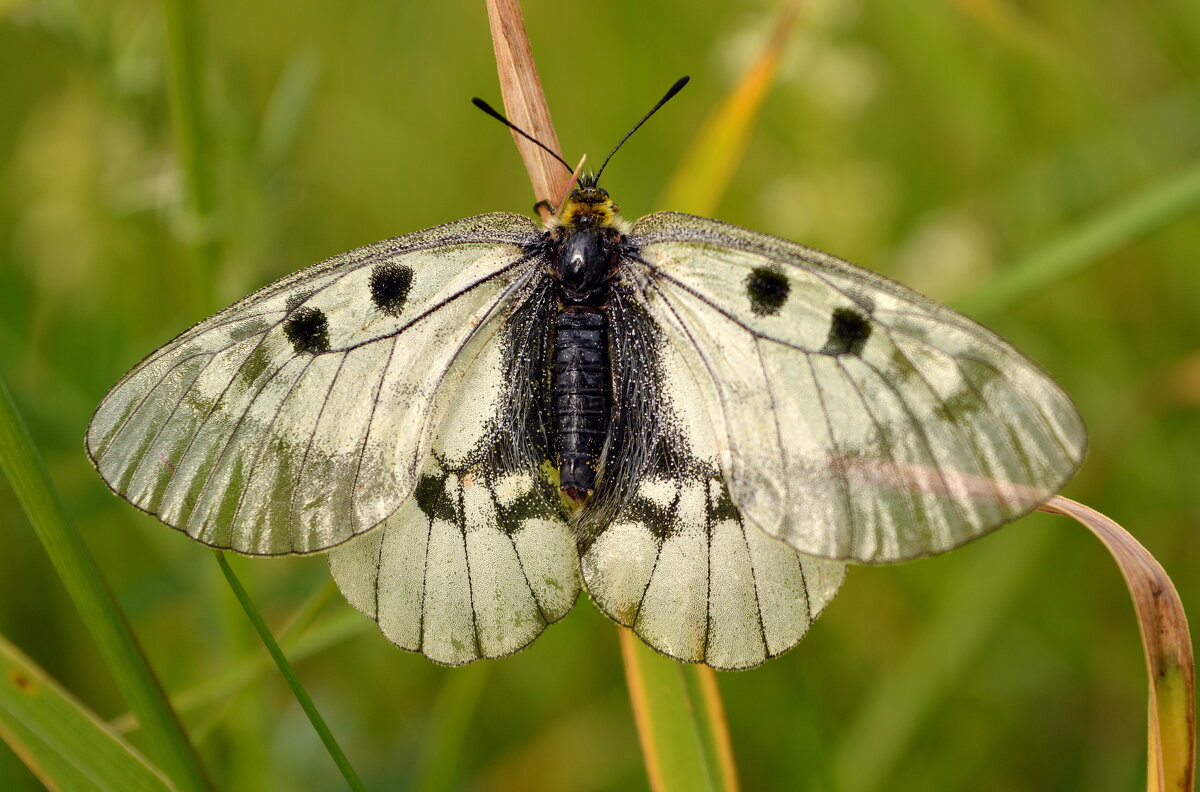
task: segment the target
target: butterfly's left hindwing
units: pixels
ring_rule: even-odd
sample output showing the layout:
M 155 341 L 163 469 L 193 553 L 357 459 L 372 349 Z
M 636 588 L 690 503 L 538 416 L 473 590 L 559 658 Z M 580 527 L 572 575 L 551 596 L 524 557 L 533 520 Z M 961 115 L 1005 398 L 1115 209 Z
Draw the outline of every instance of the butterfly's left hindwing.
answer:
M 1081 462 L 1086 442 L 1082 423 L 1068 397 L 1044 372 L 1004 341 L 968 319 L 892 281 L 811 249 L 715 221 L 672 212 L 641 218 L 629 238 L 644 268 L 640 276 L 647 305 L 693 374 L 717 436 L 721 469 L 734 503 L 749 522 L 810 555 L 863 562 L 899 561 L 950 549 L 1028 512 L 1057 492 Z
M 249 554 L 307 553 L 329 548 L 373 527 L 391 514 L 415 489 L 439 419 L 437 394 L 458 388 L 450 373 L 459 357 L 473 355 L 496 333 L 492 323 L 519 297 L 534 267 L 523 247 L 539 236 L 532 222 L 515 214 L 475 217 L 362 248 L 288 276 L 200 323 L 147 358 L 115 385 L 98 408 L 87 433 L 87 448 L 99 472 L 116 493 L 205 544 Z

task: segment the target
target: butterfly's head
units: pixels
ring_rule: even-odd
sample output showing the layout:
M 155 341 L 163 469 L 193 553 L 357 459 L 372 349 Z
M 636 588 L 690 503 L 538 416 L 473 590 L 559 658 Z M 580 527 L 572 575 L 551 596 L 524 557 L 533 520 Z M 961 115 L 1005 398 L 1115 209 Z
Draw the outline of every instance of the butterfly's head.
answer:
M 607 191 L 597 185 L 595 176 L 590 174 L 580 179 L 579 184 L 570 192 L 557 215 L 557 224 L 573 229 L 592 228 L 616 228 L 621 231 L 622 221 L 618 214 L 619 208 L 611 199 Z

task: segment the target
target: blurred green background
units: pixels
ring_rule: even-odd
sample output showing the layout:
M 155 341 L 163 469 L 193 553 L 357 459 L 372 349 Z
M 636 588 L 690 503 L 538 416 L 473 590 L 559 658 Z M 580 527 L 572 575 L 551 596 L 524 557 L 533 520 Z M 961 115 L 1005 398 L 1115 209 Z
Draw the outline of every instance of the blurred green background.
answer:
M 188 697 L 183 715 L 222 790 L 340 788 L 340 777 L 275 672 L 226 685 L 264 654 L 206 550 L 110 496 L 84 457 L 82 437 L 93 406 L 127 367 L 202 316 L 281 274 L 368 242 L 488 210 L 528 211 L 533 198 L 508 134 L 469 105 L 471 95 L 500 101 L 483 3 L 208 1 L 196 26 L 205 126 L 197 167 L 208 185 L 207 216 L 187 212 L 170 113 L 169 50 L 160 3 L 7 0 L 0 16 L 0 366 L 75 520 L 170 692 Z M 1200 167 L 1200 5 L 1193 0 L 941 0 L 807 0 L 746 155 L 716 216 L 804 242 L 874 268 L 953 304 L 980 298 L 1011 266 L 1125 201 Z M 842 593 L 795 650 L 755 671 L 719 675 L 745 789 L 906 790 L 1129 790 L 1144 787 L 1146 680 L 1136 627 L 1123 585 L 1107 553 L 1082 527 L 1035 515 L 957 552 L 904 566 L 851 569 Z M 336 595 L 319 610 L 297 669 L 370 788 L 619 790 L 646 786 L 613 627 L 583 598 L 570 616 L 517 656 L 453 671 L 396 650 Z M 1085 467 L 1065 492 L 1122 522 L 1163 562 L 1193 614 L 1200 607 L 1200 227 L 1194 210 L 1000 309 L 976 315 L 1042 363 L 1075 398 L 1093 438 Z M 614 159 L 604 181 L 630 218 L 665 207 L 655 203 L 695 130 L 762 47 L 780 7 L 770 2 L 524 2 L 527 23 L 567 159 L 601 156 L 678 75 L 694 82 Z M 106 718 L 126 709 L 7 485 L 0 482 L 0 630 Z M 276 630 L 329 586 L 323 559 L 234 562 Z M 0 787 L 40 788 L 0 743 Z

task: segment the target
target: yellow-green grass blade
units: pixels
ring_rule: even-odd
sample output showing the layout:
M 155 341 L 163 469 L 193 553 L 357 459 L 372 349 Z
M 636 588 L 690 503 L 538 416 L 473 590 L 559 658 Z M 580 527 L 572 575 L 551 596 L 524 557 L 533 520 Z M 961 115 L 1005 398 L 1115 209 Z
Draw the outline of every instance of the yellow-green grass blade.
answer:
M 1195 689 L 1194 660 L 1189 628 L 1179 595 L 1171 579 L 1153 556 L 1123 528 L 1111 519 L 1074 501 L 1056 495 L 1042 510 L 1074 519 L 1092 531 L 1114 558 L 1127 584 L 1137 617 L 1149 678 L 1148 760 L 1147 787 L 1150 792 L 1193 789 L 1195 777 L 1195 747 L 1196 729 L 1194 699 Z
M 631 701 L 651 788 L 657 792 L 700 792 L 719 789 L 701 729 L 695 718 L 696 704 L 690 697 L 683 664 L 654 652 L 637 639 L 629 629 L 618 628 Z
M 715 671 L 710 667 L 700 664 L 690 664 L 684 667 L 684 680 L 707 764 L 711 771 L 714 788 L 720 792 L 736 792 L 740 789 L 728 725 Z
M 0 636 L 0 736 L 46 787 L 53 790 L 110 790 L 114 792 L 153 792 L 175 789 L 159 771 L 93 713 L 73 697 L 42 669 L 5 639 Z
M 126 701 L 140 721 L 153 758 L 181 790 L 204 790 L 212 788 L 193 748 L 83 540 L 69 523 L 60 499 L 17 411 L 5 383 L 0 379 L 0 466 L 91 634 Z
M 759 117 L 762 105 L 777 73 L 782 52 L 797 14 L 798 2 L 788 2 L 779 13 L 771 36 L 758 56 L 734 87 L 708 117 L 690 144 L 665 191 L 661 203 L 664 208 L 704 215 L 713 215 L 748 145 L 751 133 Z

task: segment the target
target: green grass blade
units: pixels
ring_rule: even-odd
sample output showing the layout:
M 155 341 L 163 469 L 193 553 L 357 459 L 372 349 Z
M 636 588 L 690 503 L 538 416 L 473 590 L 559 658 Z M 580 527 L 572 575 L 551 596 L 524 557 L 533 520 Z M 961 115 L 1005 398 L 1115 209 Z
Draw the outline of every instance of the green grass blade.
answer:
M 629 690 L 643 754 L 652 789 L 656 792 L 698 792 L 718 789 L 705 742 L 703 731 L 695 716 L 698 705 L 689 695 L 683 664 L 656 653 L 647 647 L 628 629 L 618 628 Z
M 213 154 L 209 146 L 202 97 L 203 70 L 201 57 L 202 23 L 199 10 L 193 0 L 163 0 L 162 7 L 165 26 L 170 83 L 169 98 L 177 157 L 183 176 L 183 198 L 182 237 L 190 249 L 189 270 L 191 298 L 198 313 L 205 313 L 211 307 L 210 285 L 213 281 L 216 258 L 213 223 L 214 181 L 209 164 Z
M 103 721 L 74 698 L 36 664 L 5 639 L 0 636 L 0 735 L 38 778 L 49 789 L 80 790 L 111 790 L 115 792 L 151 792 L 174 789 L 158 769 L 154 768 L 126 742 L 111 731 Z
M 203 790 L 211 788 L 195 752 L 83 540 L 69 524 L 57 492 L 17 412 L 6 385 L 0 379 L 0 465 L 81 616 L 97 644 L 122 693 L 142 725 L 152 756 L 182 790 Z
M 214 555 L 229 585 L 299 703 L 351 789 L 365 792 L 365 788 L 295 673 L 250 597 L 236 576 L 222 552 L 216 551 Z
M 1132 241 L 1151 232 L 1200 207 L 1200 164 L 1177 176 L 1163 181 L 1124 201 L 1100 211 L 1092 218 L 1076 224 L 1067 232 L 1041 249 L 1015 262 L 975 294 L 956 302 L 956 307 L 969 315 L 981 317 L 996 313 L 1029 293 L 1077 272 Z
M 737 792 L 740 788 L 737 776 L 728 725 L 715 671 L 710 667 L 699 664 L 687 664 L 682 671 L 701 740 L 701 746 L 705 753 L 707 766 L 712 767 L 714 788 L 720 792 Z

